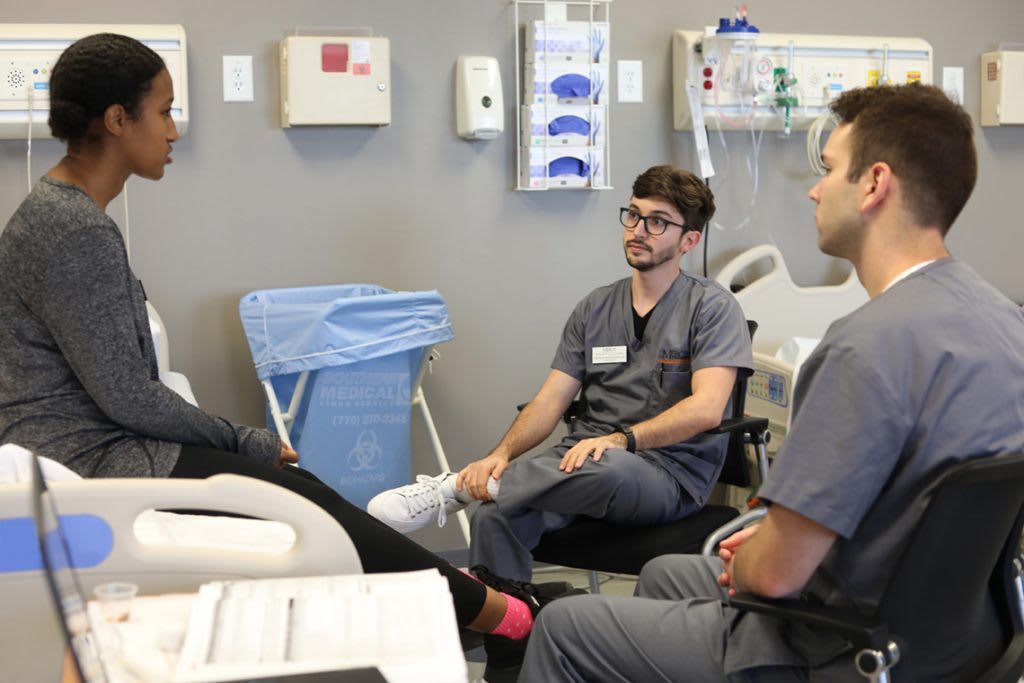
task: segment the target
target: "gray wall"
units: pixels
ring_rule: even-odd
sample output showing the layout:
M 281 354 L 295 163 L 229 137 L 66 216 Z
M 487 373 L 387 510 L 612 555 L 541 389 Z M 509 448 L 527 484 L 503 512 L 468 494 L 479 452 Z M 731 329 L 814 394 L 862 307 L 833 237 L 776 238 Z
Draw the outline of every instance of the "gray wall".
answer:
M 615 211 L 628 197 L 632 178 L 649 165 L 666 162 L 695 167 L 691 138 L 671 128 L 670 30 L 696 29 L 734 11 L 734 2 L 686 3 L 661 0 L 619 0 L 612 5 L 612 58 L 644 60 L 644 104 L 612 104 L 612 192 L 515 193 L 513 9 L 505 0 L 380 0 L 253 2 L 242 0 L 136 0 L 52 1 L 43 5 L 2 0 L 4 22 L 181 23 L 188 35 L 191 127 L 175 148 L 175 161 L 160 184 L 134 179 L 129 182 L 133 265 L 170 329 L 172 365 L 188 374 L 203 407 L 237 421 L 260 423 L 263 401 L 237 315 L 237 299 L 251 289 L 367 281 L 400 290 L 439 289 L 447 301 L 456 332 L 425 384 L 437 426 L 454 467 L 486 453 L 514 415 L 514 405 L 530 397 L 545 375 L 563 322 L 574 303 L 590 289 L 626 274 Z M 747 162 L 752 150 L 749 134 L 728 133 L 729 164 L 716 135 L 712 136 L 721 229 L 711 233 L 710 268 L 712 274 L 740 250 L 770 240 L 779 244 L 798 284 L 837 283 L 847 270 L 816 252 L 812 207 L 805 194 L 813 182 L 805 157 L 803 133 L 786 140 L 765 132 L 759 160 L 760 183 L 753 209 Z M 393 122 L 389 128 L 279 129 L 276 42 L 295 27 L 369 26 L 392 41 Z M 1018 0 L 819 3 L 780 0 L 752 5 L 751 19 L 765 31 L 920 36 L 932 42 L 936 73 L 944 66 L 965 66 L 967 109 L 977 115 L 979 55 L 997 41 L 1020 40 L 1024 4 Z M 951 248 L 1014 300 L 1024 301 L 1020 262 L 1024 239 L 1018 229 L 1024 128 L 978 129 L 981 170 L 978 188 L 950 237 Z M 459 54 L 494 54 L 501 62 L 506 101 L 506 134 L 496 141 L 468 143 L 454 135 L 453 66 Z M 227 105 L 221 101 L 221 56 L 225 54 L 254 54 L 256 103 Z M 9 216 L 25 193 L 25 142 L 0 141 L 0 215 Z M 33 170 L 38 176 L 59 159 L 60 147 L 50 141 L 34 145 Z M 451 547 L 459 543 L 452 528 L 418 536 L 432 548 Z M 433 471 L 417 428 L 414 469 Z M 683 268 L 699 269 L 698 256 L 688 255 Z

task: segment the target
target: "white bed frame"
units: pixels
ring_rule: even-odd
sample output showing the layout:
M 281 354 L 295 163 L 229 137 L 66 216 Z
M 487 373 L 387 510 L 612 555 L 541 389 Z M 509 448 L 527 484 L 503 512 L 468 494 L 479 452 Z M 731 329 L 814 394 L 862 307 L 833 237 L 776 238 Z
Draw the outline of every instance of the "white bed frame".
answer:
M 330 515 L 297 494 L 265 482 L 234 475 L 219 475 L 206 480 L 104 479 L 50 482 L 61 515 L 89 514 L 101 517 L 113 529 L 114 541 L 110 554 L 96 567 L 78 570 L 86 595 L 90 595 L 95 584 L 124 579 L 139 584 L 141 594 L 195 591 L 203 582 L 222 579 L 362 573 L 361 564 L 351 539 Z M 63 651 L 62 641 L 43 572 L 36 570 L 0 574 L 0 594 L 4 624 L 0 647 L 4 683 L 33 683 L 59 680 Z M 290 548 L 269 551 L 265 548 L 253 550 L 218 548 L 215 538 L 201 547 L 185 547 L 173 544 L 143 544 L 135 535 L 138 516 L 154 509 L 201 509 L 261 517 L 290 525 L 296 538 Z M 29 484 L 0 484 L 0 518 L 32 517 Z M 250 520 L 233 520 L 250 525 L 267 523 Z
M 738 255 L 723 267 L 716 278 L 717 282 L 728 288 L 737 283 L 741 274 L 752 265 L 767 260 L 770 267 L 765 274 L 748 283 L 735 296 L 748 319 L 757 321 L 759 326 L 753 342 L 755 373 L 747 383 L 746 413 L 769 419 L 772 439 L 768 447 L 769 454 L 776 453 L 789 430 L 792 410 L 792 394 L 800 368 L 793 363 L 778 359 L 775 354 L 785 342 L 797 337 L 819 340 L 833 321 L 850 313 L 868 301 L 867 294 L 852 269 L 846 280 L 838 285 L 802 287 L 794 283 L 786 266 L 781 252 L 775 246 L 766 244 L 754 247 Z
M 833 321 L 851 312 L 869 300 L 854 271 L 840 285 L 802 287 L 794 283 L 778 248 L 766 244 L 754 247 L 738 255 L 723 267 L 716 278 L 717 282 L 728 288 L 737 282 L 739 275 L 749 267 L 765 259 L 771 263 L 769 271 L 744 287 L 736 296 L 747 318 L 757 321 L 759 325 L 753 344 L 755 352 L 772 355 L 791 337 L 821 338 Z

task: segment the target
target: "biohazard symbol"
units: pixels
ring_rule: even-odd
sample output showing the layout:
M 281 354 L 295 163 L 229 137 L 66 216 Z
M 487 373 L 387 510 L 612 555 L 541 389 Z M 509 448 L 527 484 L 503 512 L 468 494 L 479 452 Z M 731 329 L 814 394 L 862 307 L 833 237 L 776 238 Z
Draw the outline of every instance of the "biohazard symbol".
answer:
M 382 455 L 382 450 L 378 443 L 376 433 L 371 430 L 361 431 L 357 439 L 356 443 L 347 456 L 349 467 L 353 471 L 371 470 L 376 468 Z

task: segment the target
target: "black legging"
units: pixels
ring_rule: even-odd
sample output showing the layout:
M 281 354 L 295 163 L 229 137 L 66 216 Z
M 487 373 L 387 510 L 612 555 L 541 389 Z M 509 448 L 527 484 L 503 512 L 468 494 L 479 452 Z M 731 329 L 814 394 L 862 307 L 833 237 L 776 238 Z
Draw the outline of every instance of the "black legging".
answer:
M 435 568 L 447 579 L 453 598 L 457 621 L 460 627 L 465 627 L 474 620 L 482 608 L 487 592 L 482 584 L 466 575 L 447 562 L 387 526 L 352 504 L 309 472 L 293 466 L 277 469 L 258 464 L 240 455 L 212 448 L 185 445 L 170 477 L 200 479 L 227 473 L 246 476 L 276 484 L 302 496 L 320 507 L 336 519 L 350 537 L 358 553 L 364 569 L 368 573 L 411 571 Z

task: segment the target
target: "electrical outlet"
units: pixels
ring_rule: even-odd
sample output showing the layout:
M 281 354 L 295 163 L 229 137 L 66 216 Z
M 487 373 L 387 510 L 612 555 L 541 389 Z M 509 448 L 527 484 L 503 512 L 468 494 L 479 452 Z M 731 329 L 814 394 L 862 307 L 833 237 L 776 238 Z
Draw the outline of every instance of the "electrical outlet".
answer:
M 643 102 L 642 60 L 618 60 L 617 68 L 618 101 L 638 103 Z
M 223 56 L 223 89 L 225 102 L 254 102 L 253 76 L 253 59 L 251 55 L 244 56 Z

